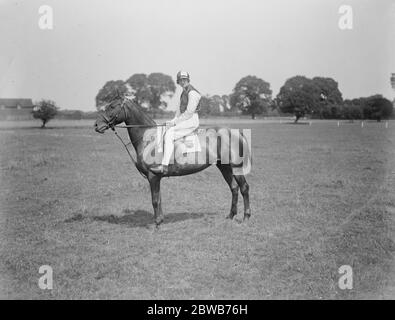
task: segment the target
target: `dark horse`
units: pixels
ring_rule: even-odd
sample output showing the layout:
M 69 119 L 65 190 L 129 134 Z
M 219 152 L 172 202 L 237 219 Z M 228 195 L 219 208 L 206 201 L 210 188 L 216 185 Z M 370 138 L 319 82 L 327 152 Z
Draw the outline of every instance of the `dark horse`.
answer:
M 117 124 L 125 123 L 127 128 L 131 143 L 135 150 L 137 156 L 135 164 L 140 173 L 148 179 L 150 186 L 156 226 L 159 226 L 164 219 L 161 205 L 160 184 L 162 176 L 179 176 L 186 175 L 198 172 L 207 168 L 212 164 L 216 164 L 230 188 L 232 195 L 232 201 L 230 214 L 226 217 L 232 219 L 237 213 L 238 191 L 240 190 L 244 200 L 244 219 L 248 219 L 251 215 L 251 211 L 249 201 L 249 186 L 245 179 L 244 171 L 238 174 L 234 173 L 239 170 L 241 165 L 251 165 L 251 156 L 247 140 L 244 135 L 235 133 L 240 131 L 227 128 L 215 128 L 217 133 L 214 146 L 206 145 L 207 138 L 210 134 L 200 135 L 199 138 L 202 146 L 199 152 L 195 152 L 195 156 L 201 155 L 205 155 L 203 159 L 207 160 L 207 155 L 211 155 L 215 161 L 200 161 L 197 163 L 175 161 L 169 165 L 169 169 L 167 175 L 157 175 L 150 171 L 150 167 L 156 164 L 151 161 L 147 161 L 147 149 L 157 137 L 157 124 L 145 113 L 143 108 L 128 98 L 124 97 L 117 97 L 108 104 L 100 109 L 95 125 L 95 132 L 103 133 L 108 129 L 114 129 Z M 246 155 L 243 159 L 242 163 L 233 161 L 233 157 L 223 160 L 224 150 L 227 150 L 230 155 L 236 154 L 240 155 L 240 151 Z M 211 136 L 213 136 L 213 131 L 211 131 Z M 174 153 L 176 152 L 176 145 Z

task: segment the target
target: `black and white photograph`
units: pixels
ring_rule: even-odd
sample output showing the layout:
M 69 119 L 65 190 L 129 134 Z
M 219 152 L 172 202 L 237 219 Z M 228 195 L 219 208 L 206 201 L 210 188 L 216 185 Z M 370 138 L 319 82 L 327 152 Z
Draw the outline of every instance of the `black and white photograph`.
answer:
M 0 0 L 0 300 L 145 300 L 138 311 L 147 319 L 235 316 L 241 318 L 250 314 L 249 302 L 256 300 L 395 300 L 395 0 Z

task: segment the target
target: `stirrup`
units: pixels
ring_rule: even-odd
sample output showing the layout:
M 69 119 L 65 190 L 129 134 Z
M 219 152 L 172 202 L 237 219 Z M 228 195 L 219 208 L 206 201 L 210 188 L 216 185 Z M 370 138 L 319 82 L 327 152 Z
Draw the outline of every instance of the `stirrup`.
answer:
M 167 174 L 168 172 L 168 166 L 166 166 L 161 164 L 154 167 L 151 167 L 150 170 L 151 171 L 156 174 Z

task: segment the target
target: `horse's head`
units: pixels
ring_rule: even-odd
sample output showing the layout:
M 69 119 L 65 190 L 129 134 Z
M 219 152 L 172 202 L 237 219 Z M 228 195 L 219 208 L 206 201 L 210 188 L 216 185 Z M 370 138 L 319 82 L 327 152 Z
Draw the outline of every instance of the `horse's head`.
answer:
M 116 125 L 125 121 L 126 119 L 126 114 L 125 103 L 127 102 L 125 97 L 117 97 L 117 98 L 106 104 L 100 107 L 98 111 L 98 115 L 94 125 L 96 132 L 100 133 L 104 133 L 107 129 L 112 128 Z

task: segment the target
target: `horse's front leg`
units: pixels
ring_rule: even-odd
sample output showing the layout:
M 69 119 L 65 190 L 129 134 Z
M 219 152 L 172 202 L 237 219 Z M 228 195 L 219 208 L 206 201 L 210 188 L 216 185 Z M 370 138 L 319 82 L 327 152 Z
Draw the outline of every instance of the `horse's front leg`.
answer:
M 164 219 L 162 209 L 161 202 L 160 185 L 161 177 L 156 175 L 153 175 L 148 177 L 150 185 L 152 199 L 152 203 L 154 210 L 154 215 L 156 227 L 158 227 L 162 223 Z

